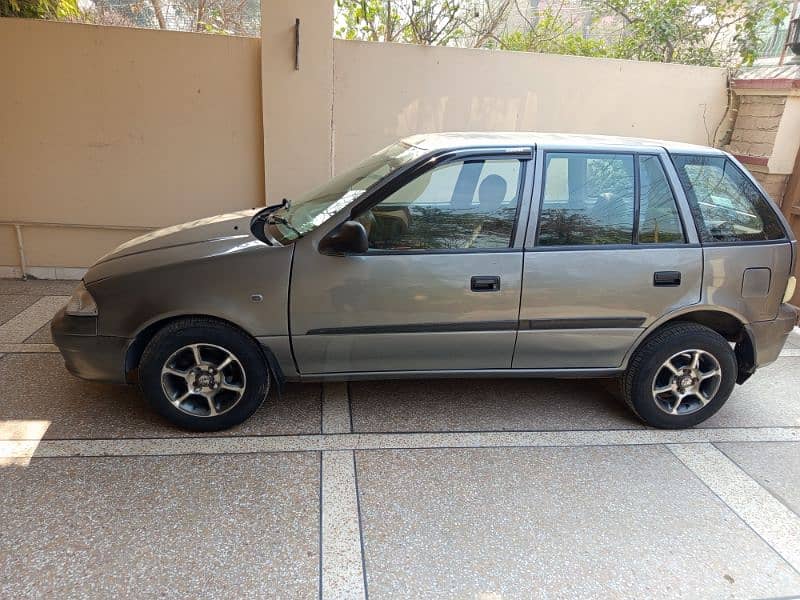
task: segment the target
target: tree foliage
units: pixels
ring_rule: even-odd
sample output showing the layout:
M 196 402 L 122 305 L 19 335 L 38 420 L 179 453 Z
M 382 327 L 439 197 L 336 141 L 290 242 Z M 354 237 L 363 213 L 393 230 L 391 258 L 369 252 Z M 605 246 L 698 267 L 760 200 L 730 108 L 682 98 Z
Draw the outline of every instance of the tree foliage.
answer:
M 104 25 L 125 26 L 179 30 L 219 34 L 259 36 L 260 30 L 260 4 L 258 0 L 87 0 L 79 5 L 77 0 L 0 0 L 0 17 L 39 18 L 53 20 L 72 21 Z
M 763 42 L 759 34 L 765 25 L 778 24 L 787 14 L 786 1 L 775 0 L 563 0 L 560 5 L 550 2 L 541 10 L 530 11 L 528 0 L 490 1 L 464 3 L 453 0 L 337 0 L 337 34 L 347 39 L 403 42 L 432 45 L 455 45 L 499 48 L 511 50 L 607 57 L 704 65 L 750 64 L 757 56 Z M 513 15 L 524 24 L 510 31 L 506 24 Z M 579 18 L 564 16 L 582 12 Z
M 503 35 L 498 42 L 501 48 L 514 51 L 531 51 L 555 54 L 563 54 L 585 56 L 609 56 L 609 48 L 604 40 L 586 37 L 571 23 L 560 17 L 558 13 L 550 9 L 545 9 L 536 19 L 527 21 L 528 25 L 527 29 L 514 31 Z
M 79 16 L 79 11 L 77 0 L 0 0 L 0 17 L 34 18 L 55 19 L 67 19 Z
M 597 15 L 611 14 L 622 20 L 623 27 L 622 35 L 612 48 L 612 54 L 622 58 L 691 64 L 714 65 L 740 61 L 748 65 L 756 58 L 762 42 L 758 35 L 760 26 L 764 22 L 779 23 L 787 14 L 786 3 L 780 0 L 713 0 L 702 2 L 694 0 L 593 0 L 593 7 Z
M 342 38 L 386 42 L 401 42 L 425 45 L 460 45 L 481 46 L 496 37 L 496 31 L 505 23 L 514 0 L 489 0 L 467 3 L 454 0 L 337 0 L 337 35 Z

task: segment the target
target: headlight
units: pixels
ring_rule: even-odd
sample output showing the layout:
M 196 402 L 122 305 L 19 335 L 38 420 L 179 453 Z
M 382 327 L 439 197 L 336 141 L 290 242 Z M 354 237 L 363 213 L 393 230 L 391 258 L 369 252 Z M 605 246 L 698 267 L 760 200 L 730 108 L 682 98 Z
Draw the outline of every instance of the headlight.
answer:
M 66 307 L 66 314 L 73 316 L 96 316 L 98 312 L 97 306 L 95 301 L 84 285 L 82 280 L 73 294 Z
M 783 303 L 787 303 L 794 295 L 796 287 L 796 278 L 792 275 L 788 280 L 784 295 L 782 301 Z

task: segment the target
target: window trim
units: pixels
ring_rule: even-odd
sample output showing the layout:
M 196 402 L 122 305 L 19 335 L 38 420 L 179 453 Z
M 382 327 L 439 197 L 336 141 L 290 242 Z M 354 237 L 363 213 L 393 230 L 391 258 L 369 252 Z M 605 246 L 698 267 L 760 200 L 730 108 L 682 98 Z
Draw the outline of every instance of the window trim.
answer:
M 678 248 L 697 247 L 690 242 L 676 190 L 662 157 L 659 153 L 651 150 L 639 151 L 628 149 L 598 149 L 571 148 L 567 149 L 548 149 L 541 151 L 542 157 L 540 177 L 541 181 L 538 202 L 538 210 L 532 247 L 526 247 L 525 251 L 602 250 Z M 592 244 L 542 245 L 538 242 L 542 223 L 542 213 L 544 206 L 544 196 L 546 184 L 548 154 L 625 155 L 633 158 L 634 184 L 634 211 L 631 244 Z M 649 156 L 657 158 L 665 178 L 669 186 L 675 208 L 680 224 L 683 237 L 683 241 L 678 243 L 639 243 L 639 222 L 641 191 L 640 186 L 640 167 L 639 162 L 641 156 Z
M 633 219 L 631 238 L 631 245 L 635 246 L 639 244 L 639 232 L 640 210 L 640 200 L 641 196 L 640 183 L 640 171 L 639 156 L 635 154 L 633 156 L 634 188 L 634 196 Z
M 678 178 L 678 182 L 682 187 L 689 209 L 689 214 L 694 222 L 700 247 L 727 247 L 747 245 L 768 245 L 783 244 L 790 241 L 787 225 L 780 210 L 771 199 L 767 196 L 753 176 L 739 165 L 739 163 L 726 153 L 703 153 L 681 152 L 668 152 L 669 156 Z M 681 176 L 681 170 L 675 162 L 675 157 L 712 158 L 721 159 L 726 162 L 742 175 L 745 180 L 751 184 L 767 207 L 773 214 L 783 233 L 783 237 L 769 240 L 706 241 L 702 238 L 704 231 L 700 226 L 693 207 L 692 197 Z M 692 183 L 688 182 L 692 189 L 691 194 L 694 195 Z
M 404 171 L 391 178 L 382 185 L 363 197 L 357 204 L 352 207 L 344 220 L 353 220 L 381 202 L 416 178 L 434 169 L 456 161 L 518 160 L 520 164 L 519 180 L 517 196 L 518 200 L 508 247 L 500 248 L 411 249 L 370 249 L 361 256 L 401 255 L 454 254 L 495 253 L 522 252 L 525 248 L 516 246 L 519 239 L 524 239 L 524 235 L 519 235 L 521 216 L 525 216 L 526 222 L 528 212 L 523 210 L 524 204 L 529 201 L 525 193 L 528 185 L 535 158 L 535 151 L 533 146 L 513 146 L 509 147 L 495 147 L 467 148 L 455 150 L 446 150 L 424 157 Z

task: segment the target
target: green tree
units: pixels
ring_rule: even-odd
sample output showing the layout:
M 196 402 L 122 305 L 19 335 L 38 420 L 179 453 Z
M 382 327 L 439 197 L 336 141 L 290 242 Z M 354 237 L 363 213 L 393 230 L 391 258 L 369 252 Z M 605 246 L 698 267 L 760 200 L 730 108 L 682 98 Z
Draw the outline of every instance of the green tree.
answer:
M 693 0 L 589 0 L 596 16 L 613 15 L 622 20 L 623 28 L 620 37 L 613 45 L 611 54 L 618 57 L 642 60 L 708 65 L 728 64 L 738 62 L 751 65 L 763 43 L 759 35 L 763 22 L 778 24 L 787 14 L 787 4 L 781 0 L 712 0 L 704 2 Z
M 573 24 L 561 18 L 557 12 L 548 8 L 538 15 L 536 19 L 527 21 L 528 27 L 524 30 L 514 31 L 499 37 L 499 47 L 506 50 L 519 51 L 528 51 L 546 53 L 601 57 L 609 55 L 609 48 L 605 40 L 584 37 L 583 32 L 577 31 Z
M 79 16 L 80 12 L 77 4 L 77 0 L 0 0 L 0 17 L 34 18 L 57 19 L 71 19 Z
M 535 10 L 539 3 L 526 0 L 485 0 L 472 2 L 451 0 L 337 0 L 337 35 L 349 39 L 447 45 L 457 44 L 513 50 L 705 65 L 751 64 L 761 49 L 764 28 L 780 23 L 787 13 L 787 2 L 783 0 L 582 0 L 562 0 L 561 6 L 549 2 L 543 10 Z M 506 31 L 509 16 L 520 16 L 524 24 L 515 31 Z M 563 15 L 581 13 L 571 21 Z
M 401 42 L 425 45 L 454 45 L 483 46 L 497 38 L 497 31 L 506 21 L 514 0 L 487 0 L 466 2 L 455 0 L 336 0 L 336 35 L 345 39 L 385 42 Z

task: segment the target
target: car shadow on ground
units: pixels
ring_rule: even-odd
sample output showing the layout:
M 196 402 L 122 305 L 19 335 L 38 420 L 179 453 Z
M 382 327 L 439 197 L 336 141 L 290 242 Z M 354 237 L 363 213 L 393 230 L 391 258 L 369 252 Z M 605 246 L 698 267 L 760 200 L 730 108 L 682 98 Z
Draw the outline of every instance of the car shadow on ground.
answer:
M 354 432 L 487 431 L 637 428 L 641 426 L 614 395 L 612 380 L 589 381 L 530 379 L 493 379 L 449 380 L 420 380 L 353 382 L 347 385 Z M 1 393 L 0 420 L 48 422 L 44 439 L 128 438 L 318 434 L 321 430 L 323 387 L 320 383 L 288 383 L 280 394 L 272 392 L 263 406 L 244 424 L 222 432 L 200 434 L 180 430 L 167 423 L 151 410 L 136 386 L 113 385 L 85 381 L 68 374 L 59 355 L 52 354 L 12 354 L 0 361 L 0 379 L 9 383 Z

